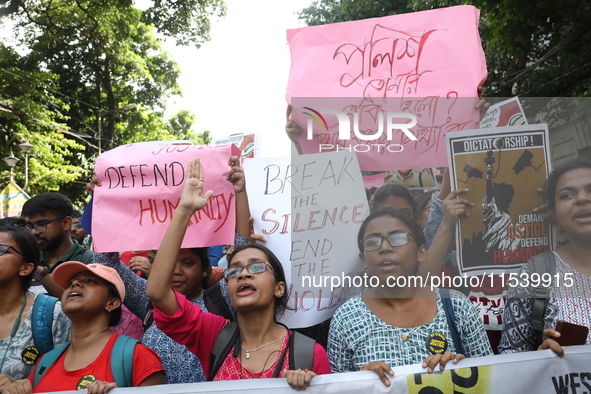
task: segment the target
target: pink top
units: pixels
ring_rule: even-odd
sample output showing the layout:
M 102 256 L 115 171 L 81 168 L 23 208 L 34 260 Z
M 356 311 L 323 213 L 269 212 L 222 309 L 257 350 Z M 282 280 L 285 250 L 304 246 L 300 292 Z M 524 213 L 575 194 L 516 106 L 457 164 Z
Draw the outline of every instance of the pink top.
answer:
M 180 306 L 174 315 L 168 316 L 155 307 L 154 312 L 154 319 L 158 328 L 175 341 L 186 346 L 188 350 L 196 354 L 202 365 L 204 372 L 208 377 L 211 368 L 210 361 L 210 356 L 214 343 L 220 332 L 228 322 L 225 318 L 208 312 L 203 312 L 198 305 L 194 305 L 183 295 L 174 291 Z M 279 356 L 270 367 L 260 372 L 253 372 L 242 366 L 239 360 L 232 355 L 232 351 L 230 351 L 213 380 L 233 380 L 259 378 L 272 378 L 279 358 Z M 316 374 L 327 374 L 331 373 L 328 357 L 323 347 L 316 342 L 314 350 L 314 365 L 312 369 Z M 287 350 L 282 369 L 289 369 L 289 350 Z M 286 335 L 283 341 L 280 354 L 287 348 L 289 335 Z

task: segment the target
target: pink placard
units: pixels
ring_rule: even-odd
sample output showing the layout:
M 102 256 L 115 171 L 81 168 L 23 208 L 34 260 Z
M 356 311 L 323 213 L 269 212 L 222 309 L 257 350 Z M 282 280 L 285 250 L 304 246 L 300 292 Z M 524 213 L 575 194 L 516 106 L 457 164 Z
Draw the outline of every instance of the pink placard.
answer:
M 153 250 L 158 249 L 180 198 L 188 162 L 195 157 L 199 157 L 204 167 L 205 174 L 204 178 L 205 190 L 212 189 L 214 193 L 207 206 L 194 214 L 182 244 L 182 248 L 207 246 L 234 243 L 235 221 L 235 198 L 232 184 L 224 178 L 229 171 L 228 158 L 241 152 L 233 145 L 219 145 L 215 147 L 188 145 L 164 145 L 132 144 L 116 148 L 101 155 L 97 160 L 95 171 L 103 186 L 95 188 L 94 195 L 92 223 L 92 232 L 95 251 L 102 252 L 132 250 Z
M 372 175 L 368 175 L 361 177 L 363 178 L 364 188 L 369 189 L 373 187 L 377 187 L 378 188 L 384 184 L 384 177 L 385 177 L 387 173 L 386 172 L 382 172 L 382 173 Z
M 304 153 L 315 153 L 331 150 L 356 150 L 362 170 L 371 171 L 446 166 L 445 132 L 478 128 L 479 112 L 475 107 L 477 103 L 477 88 L 485 81 L 487 73 L 485 59 L 478 31 L 479 10 L 472 6 L 458 6 L 447 8 L 350 22 L 288 30 L 287 36 L 291 51 L 292 62 L 286 97 L 292 105 L 292 119 L 304 130 L 299 139 Z M 389 139 L 386 132 L 388 116 L 392 113 L 401 113 L 414 116 L 417 124 L 409 129 L 416 139 L 396 128 Z M 327 109 L 342 111 L 351 121 L 350 139 L 342 139 L 339 133 L 339 117 L 322 111 Z M 354 133 L 355 115 L 358 123 L 361 136 Z M 412 123 L 412 119 L 399 118 L 394 123 Z M 381 137 L 370 140 L 363 137 L 374 133 Z M 381 136 L 379 124 L 384 126 Z

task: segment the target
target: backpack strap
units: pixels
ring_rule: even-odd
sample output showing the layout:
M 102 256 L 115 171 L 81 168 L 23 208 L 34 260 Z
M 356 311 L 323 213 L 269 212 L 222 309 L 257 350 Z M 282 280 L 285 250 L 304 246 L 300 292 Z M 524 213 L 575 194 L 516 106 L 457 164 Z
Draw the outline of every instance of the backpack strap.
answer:
M 65 351 L 70 344 L 70 342 L 67 343 L 52 350 L 46 353 L 39 361 L 36 366 L 33 387 L 34 390 L 41 379 L 47 371 L 61 356 Z
M 207 381 L 213 381 L 214 378 L 230 350 L 233 346 L 237 354 L 240 339 L 238 325 L 235 321 L 233 322 L 229 322 L 220 332 L 213 345 L 210 357 L 210 372 Z
M 544 318 L 547 301 L 551 287 L 542 285 L 542 281 L 540 281 L 540 285 L 533 288 L 534 292 L 533 306 L 531 323 L 532 329 L 536 335 L 536 341 L 539 345 L 543 340 Z M 544 273 L 549 273 L 552 279 L 554 278 L 556 267 L 555 257 L 553 252 L 545 252 L 540 254 L 539 254 L 528 260 L 529 275 L 536 273 L 541 277 Z
M 80 259 L 80 263 L 81 262 L 85 264 L 88 264 L 92 262 L 93 262 L 94 255 L 93 251 L 89 250 L 86 250 L 83 254 Z
M 124 335 L 120 335 L 115 342 L 112 350 L 110 363 L 111 365 L 111 371 L 115 382 L 119 388 L 126 387 L 133 387 L 133 360 L 135 347 L 139 342 L 138 340 Z
M 203 298 L 205 304 L 209 312 L 223 317 L 230 321 L 234 320 L 232 315 L 223 297 L 219 282 L 204 291 Z
M 41 355 L 45 354 L 54 348 L 52 323 L 53 325 L 53 311 L 58 299 L 45 294 L 39 294 L 34 301 L 32 313 L 32 334 L 34 343 Z
M 440 297 L 443 304 L 444 308 L 449 329 L 451 333 L 455 348 L 457 353 L 465 355 L 464 350 L 460 336 L 457 328 L 455 316 L 455 312 L 450 297 L 451 297 L 449 289 L 439 289 Z

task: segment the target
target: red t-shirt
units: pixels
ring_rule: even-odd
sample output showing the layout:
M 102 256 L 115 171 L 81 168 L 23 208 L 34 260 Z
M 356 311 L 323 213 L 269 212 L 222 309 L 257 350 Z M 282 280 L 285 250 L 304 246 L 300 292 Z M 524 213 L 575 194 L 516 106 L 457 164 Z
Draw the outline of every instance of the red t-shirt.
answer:
M 114 382 L 111 370 L 110 360 L 113 347 L 116 340 L 119 335 L 113 334 L 102 351 L 96 359 L 86 367 L 71 371 L 64 370 L 64 359 L 69 349 L 66 350 L 53 366 L 49 368 L 39 382 L 33 393 L 39 393 L 57 391 L 82 390 L 95 380 L 110 382 Z M 136 344 L 134 353 L 132 377 L 133 383 L 133 387 L 137 387 L 141 382 L 154 373 L 163 370 L 162 364 L 158 356 L 155 352 L 140 344 Z M 36 367 L 28 378 L 33 386 Z
M 179 303 L 179 308 L 173 316 L 169 316 L 154 307 L 154 316 L 157 327 L 173 340 L 186 346 L 188 350 L 197 355 L 207 377 L 210 370 L 210 356 L 213 345 L 220 332 L 227 323 L 225 318 L 211 313 L 203 312 L 199 306 L 193 304 L 183 295 L 175 291 L 176 296 Z M 231 380 L 272 377 L 276 367 L 278 359 L 273 362 L 271 366 L 260 372 L 252 372 L 243 367 L 237 359 L 232 356 L 232 352 L 229 352 L 221 366 L 214 380 Z M 331 373 L 329 360 L 324 348 L 316 342 L 314 350 L 314 364 L 312 370 L 318 375 Z M 287 369 L 289 365 L 289 352 L 287 352 L 282 369 Z M 286 335 L 283 341 L 281 350 L 285 352 L 288 342 L 288 336 Z

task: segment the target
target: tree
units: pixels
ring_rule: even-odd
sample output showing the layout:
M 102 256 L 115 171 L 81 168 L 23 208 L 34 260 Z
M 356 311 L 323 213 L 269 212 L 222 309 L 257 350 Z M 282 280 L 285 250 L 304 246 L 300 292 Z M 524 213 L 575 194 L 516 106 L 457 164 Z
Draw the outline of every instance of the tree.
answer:
M 0 13 L 16 23 L 15 34 L 21 46 L 29 50 L 21 59 L 22 66 L 14 70 L 16 75 L 26 76 L 25 70 L 35 70 L 53 81 L 53 93 L 49 100 L 39 97 L 32 98 L 36 105 L 47 112 L 47 118 L 68 132 L 66 140 L 75 135 L 78 142 L 87 141 L 93 148 L 77 153 L 72 150 L 83 148 L 74 142 L 64 154 L 68 164 L 77 167 L 77 174 L 89 179 L 98 145 L 105 151 L 120 144 L 140 141 L 178 139 L 189 118 L 182 114 L 176 120 L 181 129 L 175 129 L 164 119 L 167 98 L 181 92 L 177 82 L 180 74 L 179 67 L 161 47 L 160 41 L 155 38 L 155 28 L 160 35 L 176 38 L 179 44 L 199 46 L 202 41 L 209 39 L 209 16 L 223 16 L 226 7 L 222 0 L 181 0 L 171 1 L 155 0 L 150 8 L 144 11 L 134 8 L 131 0 L 78 0 L 74 2 L 63 0 L 0 0 L 5 7 Z M 56 178 L 61 190 L 72 198 L 72 194 L 83 194 L 83 189 L 78 185 L 75 192 L 64 180 Z M 41 81 L 33 80 L 28 89 L 40 92 L 47 88 Z M 8 137 L 8 127 L 0 130 L 0 137 Z M 15 105 L 16 112 L 27 112 Z
M 299 17 L 310 25 L 362 19 L 415 11 L 465 4 L 472 4 L 481 10 L 480 34 L 487 59 L 489 74 L 486 85 L 488 95 L 506 97 L 519 94 L 542 97 L 591 95 L 591 18 L 591 3 L 568 0 L 558 2 L 546 0 L 537 2 L 533 8 L 531 1 L 521 0 L 487 1 L 483 0 L 464 1 L 460 0 L 414 0 L 408 3 L 367 0 L 318 0 L 300 12 Z

